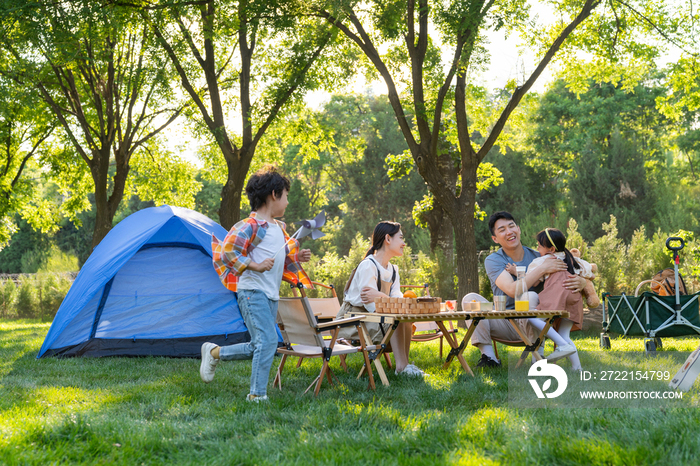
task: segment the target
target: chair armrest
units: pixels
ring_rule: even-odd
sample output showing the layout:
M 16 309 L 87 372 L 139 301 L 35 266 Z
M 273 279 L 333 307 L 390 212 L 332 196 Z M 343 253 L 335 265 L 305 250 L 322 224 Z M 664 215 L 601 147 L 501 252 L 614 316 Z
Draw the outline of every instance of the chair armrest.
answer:
M 324 328 L 340 326 L 346 326 L 350 324 L 354 324 L 356 322 L 364 320 L 366 318 L 363 316 L 357 316 L 353 317 L 335 320 L 329 321 L 331 322 L 319 323 L 317 324 L 316 328 L 320 329 Z

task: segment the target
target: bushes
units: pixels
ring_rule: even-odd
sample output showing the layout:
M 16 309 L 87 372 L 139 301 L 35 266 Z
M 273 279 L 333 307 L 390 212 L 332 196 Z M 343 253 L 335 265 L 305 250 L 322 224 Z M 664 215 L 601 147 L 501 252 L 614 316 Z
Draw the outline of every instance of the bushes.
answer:
M 19 285 L 15 285 L 14 281 L 9 279 L 0 282 L 0 309 L 2 318 L 36 318 L 51 322 L 72 283 L 71 279 L 67 276 L 58 274 L 40 273 L 41 274 L 19 276 Z
M 37 297 L 38 294 L 32 279 L 25 278 L 20 282 L 16 305 L 17 315 L 21 318 L 31 318 L 36 317 L 37 311 L 40 309 Z
M 687 244 L 681 254 L 680 271 L 683 275 L 689 292 L 700 290 L 700 247 L 692 232 L 679 231 L 669 235 L 658 231 L 649 239 L 643 226 L 636 230 L 628 245 L 619 237 L 616 218 L 611 215 L 610 222 L 603 225 L 604 235 L 588 245 L 579 233 L 576 221 L 570 220 L 567 232 L 567 247 L 581 250 L 583 258 L 598 265 L 599 273 L 595 283 L 599 295 L 606 291 L 616 296 L 622 293 L 633 294 L 637 285 L 642 281 L 650 278 L 661 269 L 673 266 L 671 252 L 664 247 L 668 236 L 681 236 Z M 0 318 L 37 318 L 47 321 L 52 320 L 71 284 L 71 280 L 67 274 L 39 273 L 21 276 L 16 284 L 11 280 L 0 280 Z M 461 299 L 456 293 L 453 271 L 448 267 L 440 266 L 440 260 L 421 254 L 413 255 L 407 246 L 402 257 L 394 258 L 392 262 L 398 266 L 402 284 L 421 285 L 428 282 L 432 295 L 448 299 Z M 360 263 L 370 246 L 368 240 L 358 233 L 353 240 L 348 254 L 342 257 L 331 251 L 322 257 L 312 255 L 310 262 L 304 266 L 312 280 L 335 286 L 338 297 L 342 301 L 344 287 L 353 269 Z M 479 292 L 486 298 L 491 299 L 490 283 L 483 267 L 483 260 L 488 254 L 479 256 Z M 329 292 L 322 287 L 308 292 L 310 297 L 328 296 Z M 283 282 L 281 296 L 292 296 L 292 290 Z
M 666 239 L 671 236 L 682 236 L 686 241 L 686 249 L 682 250 L 680 272 L 684 275 L 689 291 L 698 289 L 697 277 L 700 270 L 700 249 L 692 240 L 692 233 L 682 231 L 674 234 L 667 234 L 657 231 L 651 238 L 647 237 L 644 225 L 634 232 L 629 244 L 625 244 L 618 236 L 617 221 L 611 214 L 609 223 L 603 224 L 605 235 L 595 240 L 591 246 L 587 246 L 578 233 L 576 222 L 571 219 L 567 233 L 567 246 L 581 249 L 583 258 L 598 265 L 599 271 L 595 284 L 598 293 L 608 292 L 613 295 L 634 294 L 636 288 L 640 282 L 650 279 L 659 270 L 673 266 L 671 253 L 665 246 Z M 649 291 L 647 286 L 639 291 Z
M 16 318 L 17 314 L 15 304 L 17 297 L 17 288 L 12 280 L 5 280 L 0 283 L 0 312 L 2 318 Z

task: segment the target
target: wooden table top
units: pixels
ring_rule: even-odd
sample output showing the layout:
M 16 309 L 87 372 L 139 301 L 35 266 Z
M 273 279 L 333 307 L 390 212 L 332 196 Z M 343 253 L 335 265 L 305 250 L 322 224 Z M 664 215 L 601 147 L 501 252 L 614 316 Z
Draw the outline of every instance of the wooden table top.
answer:
M 394 320 L 407 321 L 434 321 L 457 320 L 468 320 L 476 318 L 489 319 L 505 319 L 534 317 L 545 318 L 549 318 L 557 316 L 564 317 L 569 317 L 568 311 L 551 310 L 541 311 L 537 310 L 521 311 L 508 310 L 503 312 L 491 311 L 462 311 L 444 312 L 429 314 L 410 314 L 376 313 L 350 311 L 349 314 L 370 317 L 374 320 L 382 317 Z

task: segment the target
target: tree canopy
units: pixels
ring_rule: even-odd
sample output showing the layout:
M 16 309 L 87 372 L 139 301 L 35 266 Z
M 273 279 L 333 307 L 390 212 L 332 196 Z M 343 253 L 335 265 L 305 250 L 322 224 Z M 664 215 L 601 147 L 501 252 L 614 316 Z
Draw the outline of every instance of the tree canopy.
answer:
M 577 219 L 577 234 L 589 242 L 600 236 L 611 213 L 615 216 L 616 234 L 629 241 L 643 224 L 649 233 L 667 224 L 692 229 L 697 225 L 697 175 L 700 151 L 697 13 L 686 3 L 604 0 L 548 2 L 399 0 L 360 2 L 341 0 L 276 2 L 247 0 L 62 2 L 0 0 L 0 244 L 17 228 L 33 226 L 52 233 L 65 246 L 85 239 L 72 229 L 81 223 L 93 228 L 92 243 L 96 244 L 119 218 L 144 206 L 167 203 L 197 208 L 229 227 L 248 209 L 241 191 L 250 172 L 268 161 L 276 163 L 293 179 L 287 222 L 309 217 L 324 207 L 329 214 L 328 238 L 312 246 L 315 253 L 347 253 L 359 233 L 367 236 L 377 220 L 399 220 L 413 248 L 439 254 L 443 270 L 457 270 L 459 295 L 478 289 L 476 250 L 492 245 L 482 219 L 494 210 L 510 209 L 519 215 L 524 231 Z M 501 51 L 489 52 L 488 39 L 498 34 L 518 37 L 534 59 L 524 65 L 522 75 L 494 88 L 481 74 Z M 196 141 L 201 166 L 193 166 L 164 135 L 164 129 L 178 119 L 183 137 Z M 348 83 L 356 76 L 385 83 L 388 96 L 364 96 L 349 92 Z M 335 92 L 328 102 L 313 109 L 306 105 L 304 96 L 319 88 Z M 557 78 L 542 95 L 531 93 L 546 68 L 556 65 Z M 668 46 L 680 50 L 680 57 L 665 65 L 656 65 Z M 442 289 L 454 288 L 452 277 L 446 274 Z
M 132 156 L 176 118 L 185 107 L 174 100 L 171 86 L 161 59 L 145 27 L 130 8 L 97 4 L 89 1 L 63 2 L 24 2 L 4 1 L 0 5 L 3 26 L 0 38 L 0 73 L 26 90 L 35 92 L 50 110 L 62 131 L 61 136 L 66 143 L 59 151 L 62 161 L 57 163 L 71 166 L 60 174 L 80 177 L 80 171 L 86 168 L 92 180 L 96 212 L 93 247 L 108 233 L 123 196 Z M 88 207 L 82 183 L 71 183 L 70 195 L 79 200 L 71 205 L 77 212 Z M 110 174 L 112 164 L 116 170 Z

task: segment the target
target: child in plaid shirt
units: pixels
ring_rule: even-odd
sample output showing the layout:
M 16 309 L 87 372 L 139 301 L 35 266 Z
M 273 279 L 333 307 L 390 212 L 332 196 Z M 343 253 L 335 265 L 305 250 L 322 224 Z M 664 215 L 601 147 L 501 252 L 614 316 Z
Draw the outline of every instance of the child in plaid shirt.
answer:
M 288 179 L 279 173 L 270 165 L 251 176 L 246 186 L 246 192 L 252 208 L 251 216 L 235 224 L 222 242 L 213 236 L 212 250 L 214 266 L 222 282 L 229 290 L 237 292 L 240 311 L 251 337 L 251 342 L 220 347 L 213 343 L 203 343 L 201 351 L 200 377 L 207 383 L 212 381 L 218 360 L 252 359 L 251 388 L 246 400 L 258 402 L 267 400 L 266 392 L 270 369 L 277 346 L 276 316 L 279 299 L 279 290 L 282 279 L 291 283 L 302 282 L 307 288 L 312 288 L 310 280 L 299 263 L 310 260 L 310 250 L 298 250 L 299 243 L 287 235 L 284 223 L 273 219 L 284 215 L 290 183 Z

